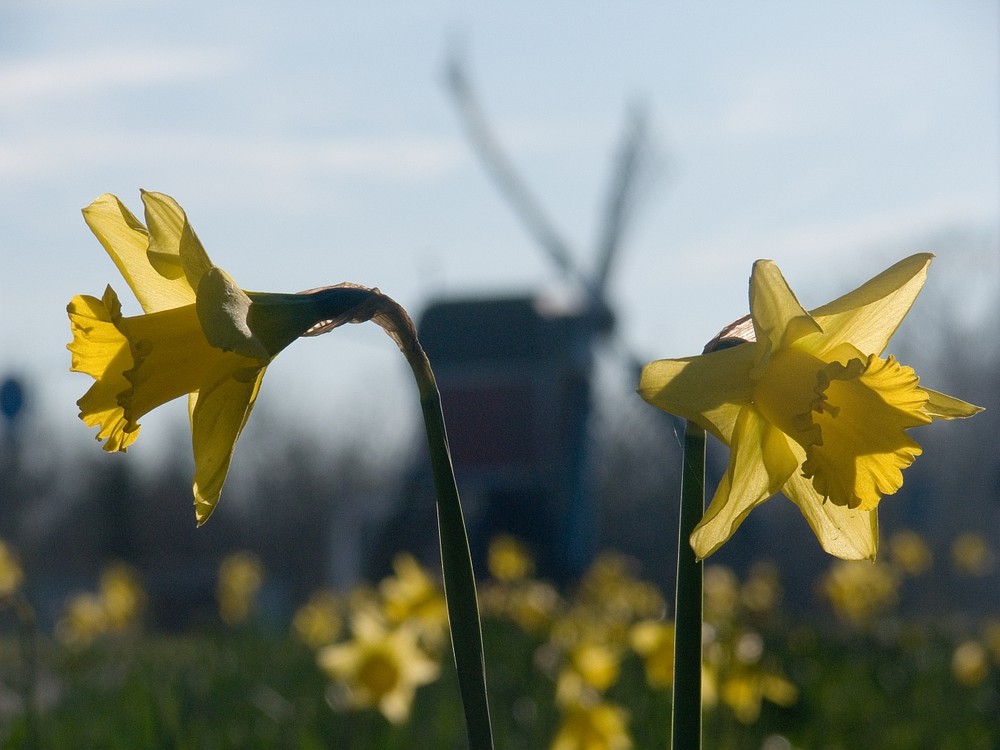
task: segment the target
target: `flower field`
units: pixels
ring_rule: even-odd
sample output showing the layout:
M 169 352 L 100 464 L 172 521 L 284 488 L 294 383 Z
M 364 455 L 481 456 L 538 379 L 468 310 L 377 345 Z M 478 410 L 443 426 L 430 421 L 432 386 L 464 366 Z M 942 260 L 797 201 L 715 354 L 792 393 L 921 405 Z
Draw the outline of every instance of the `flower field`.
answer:
M 50 633 L 33 628 L 16 556 L 6 545 L 0 553 L 3 638 L 0 647 L 0 740 L 4 747 L 201 748 L 462 748 L 466 741 L 454 667 L 448 650 L 445 606 L 436 575 L 406 555 L 397 557 L 392 576 L 343 592 L 319 591 L 284 622 L 263 615 L 257 603 L 268 573 L 250 552 L 229 557 L 218 569 L 218 618 L 193 632 L 164 635 L 145 626 L 145 596 L 140 575 L 120 565 L 107 566 L 96 589 L 69 598 L 62 618 Z M 970 536 L 956 538 L 949 561 L 934 561 L 919 536 L 905 531 L 892 537 L 878 563 L 835 561 L 817 582 L 815 606 L 809 615 L 786 613 L 778 569 L 762 561 L 741 576 L 718 564 L 706 567 L 703 693 L 705 747 L 780 750 L 795 748 L 996 748 L 1000 742 L 1000 620 L 955 616 L 945 620 L 903 616 L 898 605 L 900 589 L 935 565 L 950 565 L 970 576 L 996 560 Z M 491 546 L 489 578 L 480 587 L 492 717 L 497 748 L 612 749 L 665 747 L 669 733 L 672 628 L 664 592 L 643 580 L 634 562 L 609 552 L 600 557 L 579 584 L 563 592 L 534 577 L 531 557 L 517 540 L 501 537 Z

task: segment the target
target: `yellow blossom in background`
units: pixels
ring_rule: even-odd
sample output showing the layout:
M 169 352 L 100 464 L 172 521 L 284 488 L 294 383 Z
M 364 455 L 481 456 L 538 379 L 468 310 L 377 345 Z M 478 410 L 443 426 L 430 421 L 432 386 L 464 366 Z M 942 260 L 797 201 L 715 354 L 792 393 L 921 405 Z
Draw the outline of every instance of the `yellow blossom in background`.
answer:
M 980 533 L 970 532 L 965 532 L 954 539 L 951 549 L 952 563 L 957 572 L 972 576 L 984 576 L 992 572 L 996 561 L 993 552 L 985 538 Z
M 729 466 L 690 542 L 698 557 L 705 558 L 727 541 L 753 508 L 780 492 L 797 504 L 826 552 L 847 559 L 874 559 L 877 548 L 877 507 L 882 497 L 896 492 L 902 486 L 902 472 L 922 450 L 906 431 L 933 420 L 973 416 L 981 408 L 921 386 L 913 370 L 881 354 L 922 287 L 932 255 L 922 253 L 899 262 L 852 292 L 807 314 L 772 260 L 756 261 L 751 275 L 749 297 L 753 335 L 744 343 L 693 357 L 655 361 L 644 367 L 638 392 L 651 404 L 696 423 L 730 446 Z
M 508 535 L 500 535 L 492 540 L 488 548 L 487 559 L 487 567 L 490 574 L 495 580 L 508 583 L 525 579 L 532 575 L 534 571 L 534 561 L 527 548 L 522 542 Z
M 717 565 L 709 565 L 705 567 L 703 578 L 704 620 L 716 624 L 733 620 L 740 602 L 740 591 L 738 579 L 734 573 L 728 567 Z
M 341 605 L 336 595 L 332 591 L 322 590 L 313 593 L 309 600 L 296 611 L 293 617 L 292 628 L 297 638 L 311 648 L 316 649 L 334 642 L 339 634 L 342 626 Z
M 740 599 L 744 607 L 756 614 L 765 614 L 776 609 L 782 597 L 782 592 L 777 568 L 774 564 L 766 562 L 758 562 L 753 565 L 746 580 L 741 588 Z
M 822 581 L 821 589 L 840 618 L 852 624 L 859 625 L 870 623 L 877 615 L 883 613 L 898 601 L 899 580 L 893 569 L 881 562 L 871 563 L 856 561 L 840 561 L 829 568 Z
M 627 728 L 628 718 L 626 711 L 620 707 L 609 703 L 598 703 L 594 705 L 581 705 L 565 710 L 559 729 L 549 750 L 630 750 L 633 744 Z
M 88 592 L 73 595 L 68 602 L 64 613 L 56 625 L 56 636 L 62 642 L 72 646 L 87 646 L 107 631 L 108 623 L 107 613 L 103 603 L 98 595 Z
M 480 590 L 480 603 L 483 613 L 508 619 L 527 632 L 541 632 L 550 628 L 561 605 L 561 600 L 558 592 L 553 585 L 545 582 L 527 579 L 511 583 L 488 583 Z
M 672 623 L 658 620 L 644 620 L 633 625 L 630 632 L 630 643 L 633 650 L 642 657 L 647 683 L 652 687 L 660 689 L 670 687 L 673 681 L 674 655 L 674 627 Z
M 909 575 L 919 575 L 926 572 L 931 568 L 933 561 L 931 550 L 919 534 L 911 530 L 903 530 L 893 534 L 889 539 L 890 562 L 903 572 Z
M 619 676 L 622 650 L 618 645 L 607 642 L 584 640 L 572 646 L 566 656 L 566 661 L 557 678 L 556 699 L 560 705 L 570 705 L 585 700 L 587 695 L 601 695 L 616 682 Z
M 601 554 L 586 573 L 580 583 L 577 598 L 583 612 L 589 612 L 603 623 L 604 627 L 613 628 L 622 643 L 626 640 L 628 626 L 636 619 L 657 617 L 663 614 L 666 606 L 662 594 L 656 586 L 637 578 L 634 571 L 636 564 L 627 557 L 609 552 Z
M 701 672 L 701 702 L 704 709 L 713 709 L 718 705 L 719 699 L 719 681 L 718 668 L 713 664 L 703 662 Z
M 56 635 L 62 641 L 73 646 L 83 646 L 104 635 L 118 635 L 134 630 L 140 625 L 146 604 L 146 594 L 137 572 L 125 563 L 113 563 L 103 569 L 100 576 L 99 588 L 96 593 L 83 592 L 73 595 L 68 601 L 63 614 L 56 626 Z
M 427 645 L 435 648 L 441 645 L 447 633 L 448 619 L 446 602 L 440 584 L 411 555 L 404 553 L 396 556 L 393 562 L 395 574 L 382 580 L 379 586 L 385 616 L 391 624 L 409 623 L 417 629 Z
M 248 552 L 238 552 L 227 556 L 220 562 L 216 592 L 220 617 L 225 624 L 232 626 L 240 624 L 247 620 L 256 604 L 256 598 L 264 580 L 264 568 L 259 558 Z
M 0 539 L 0 599 L 10 596 L 17 592 L 23 582 L 24 574 L 17 556 L 9 545 Z
M 362 614 L 353 619 L 353 639 L 343 644 L 326 646 L 318 654 L 318 663 L 328 676 L 346 686 L 349 691 L 349 704 L 356 708 L 375 707 L 392 723 L 402 723 L 408 718 L 416 689 L 437 679 L 440 669 L 438 663 L 419 647 L 417 630 L 405 624 L 389 629 L 376 618 Z
M 556 681 L 557 703 L 565 706 L 594 702 L 618 680 L 622 660 L 630 646 L 630 631 L 636 620 L 651 619 L 662 616 L 665 606 L 662 595 L 654 585 L 640 580 L 633 574 L 634 562 L 620 554 L 604 553 L 598 557 L 580 581 L 570 606 L 554 620 L 549 631 L 548 653 L 552 654 L 551 671 Z
M 511 620 L 526 632 L 543 632 L 551 626 L 561 605 L 559 593 L 552 584 L 530 578 L 534 570 L 534 560 L 527 548 L 522 542 L 508 535 L 500 535 L 491 542 L 488 549 L 487 564 L 493 580 L 485 583 L 480 589 L 480 604 L 483 613 Z
M 746 670 L 728 678 L 721 684 L 720 693 L 722 702 L 732 709 L 737 720 L 746 725 L 753 724 L 759 717 L 763 699 L 787 708 L 795 703 L 798 697 L 798 690 L 796 686 L 783 677 L 757 670 Z
M 99 597 L 106 614 L 107 628 L 113 632 L 124 632 L 138 625 L 142 617 L 146 604 L 146 593 L 137 572 L 129 566 L 121 563 L 116 563 L 105 568 L 101 573 L 100 582 Z
M 989 672 L 989 663 L 987 650 L 982 644 L 974 640 L 967 640 L 958 645 L 953 653 L 951 664 L 952 673 L 956 681 L 963 685 L 974 687 L 984 682 Z
M 83 211 L 85 220 L 123 276 L 145 313 L 137 316 L 124 316 L 119 298 L 109 285 L 101 298 L 80 294 L 67 305 L 74 340 L 67 346 L 72 355 L 71 370 L 88 374 L 96 381 L 78 402 L 81 420 L 97 429 L 106 451 L 123 451 L 139 436 L 139 419 L 157 406 L 187 395 L 195 466 L 193 490 L 197 523 L 206 521 L 218 502 L 236 443 L 250 415 L 267 365 L 283 348 L 318 323 L 338 318 L 371 296 L 371 290 L 341 287 L 297 295 L 243 292 L 223 270 L 212 264 L 179 205 L 165 194 L 142 191 L 146 224 L 139 221 L 114 195 L 104 194 Z

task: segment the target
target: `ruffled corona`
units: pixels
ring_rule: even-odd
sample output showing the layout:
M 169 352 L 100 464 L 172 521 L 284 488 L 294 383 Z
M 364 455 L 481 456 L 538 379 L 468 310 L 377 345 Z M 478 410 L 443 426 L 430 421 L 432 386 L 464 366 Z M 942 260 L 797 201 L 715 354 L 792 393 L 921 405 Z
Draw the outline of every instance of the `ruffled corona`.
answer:
M 638 392 L 653 405 L 696 422 L 731 447 L 729 467 L 690 542 L 700 557 L 705 557 L 723 545 L 753 508 L 780 491 L 797 504 L 826 551 L 843 558 L 874 558 L 877 547 L 877 507 L 882 497 L 895 493 L 903 484 L 902 472 L 922 451 L 906 431 L 933 420 L 973 416 L 981 408 L 921 386 L 915 372 L 892 357 L 879 357 L 923 285 L 932 256 L 923 253 L 901 261 L 855 291 L 807 314 L 772 261 L 757 261 L 749 283 L 753 340 L 741 345 L 682 360 L 659 360 L 644 367 Z

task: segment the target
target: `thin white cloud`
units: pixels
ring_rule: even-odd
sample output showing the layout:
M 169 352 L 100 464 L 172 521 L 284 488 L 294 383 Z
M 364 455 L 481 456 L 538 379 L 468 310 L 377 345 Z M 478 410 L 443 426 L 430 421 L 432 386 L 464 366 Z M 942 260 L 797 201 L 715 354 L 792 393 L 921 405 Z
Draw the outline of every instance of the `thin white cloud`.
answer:
M 105 53 L 80 57 L 44 58 L 0 66 L 0 99 L 6 107 L 67 96 L 91 95 L 102 90 L 123 86 L 146 85 L 187 79 L 228 72 L 237 67 L 237 60 L 232 54 L 224 52 L 209 52 L 178 49 L 170 50 Z
M 771 232 L 744 232 L 736 227 L 681 249 L 680 257 L 687 259 L 691 272 L 700 273 L 763 257 L 795 263 L 805 259 L 812 263 L 821 258 L 843 258 L 849 255 L 864 255 L 875 249 L 897 246 L 902 243 L 923 241 L 943 230 L 959 227 L 995 227 L 997 215 L 995 203 L 988 196 L 952 194 L 939 197 L 894 211 L 882 211 L 864 216 L 857 215 L 842 221 L 816 221 L 791 225 L 787 229 Z M 928 248 L 913 246 L 914 253 Z
M 251 171 L 259 173 L 262 181 L 269 175 L 280 175 L 284 180 L 296 174 L 311 175 L 321 172 L 343 175 L 414 180 L 428 179 L 447 171 L 468 157 L 466 145 L 456 138 L 400 134 L 377 137 L 335 137 L 292 140 L 272 137 L 193 134 L 148 134 L 124 133 L 78 133 L 70 137 L 55 138 L 45 135 L 0 139 L 0 177 L 45 181 L 74 170 L 117 161 L 135 165 L 148 159 L 153 168 L 172 163 L 183 165 L 200 164 L 229 180 Z

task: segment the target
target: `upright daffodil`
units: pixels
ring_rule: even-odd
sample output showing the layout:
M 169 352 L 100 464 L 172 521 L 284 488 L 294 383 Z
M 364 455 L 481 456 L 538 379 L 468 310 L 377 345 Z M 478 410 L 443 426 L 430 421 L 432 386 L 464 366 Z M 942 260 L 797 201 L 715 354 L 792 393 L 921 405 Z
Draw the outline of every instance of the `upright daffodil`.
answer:
M 933 255 L 919 254 L 900 261 L 859 288 L 811 312 L 805 312 L 773 261 L 759 260 L 753 266 L 749 293 L 752 333 L 747 325 L 743 343 L 727 348 L 710 345 L 702 356 L 654 361 L 643 369 L 638 393 L 651 404 L 696 423 L 731 447 L 729 466 L 690 541 L 696 554 L 703 559 L 726 542 L 752 509 L 780 491 L 798 506 L 827 553 L 847 559 L 874 559 L 877 547 L 877 507 L 882 497 L 896 492 L 903 483 L 902 472 L 922 450 L 906 431 L 933 420 L 973 416 L 981 408 L 922 386 L 913 370 L 881 354 L 922 287 Z
M 348 642 L 324 647 L 317 655 L 318 664 L 330 677 L 343 683 L 350 691 L 350 704 L 358 708 L 374 706 L 392 723 L 402 723 L 408 718 L 417 688 L 436 680 L 441 672 L 438 663 L 420 647 L 418 630 L 407 622 L 391 628 L 370 614 L 360 613 L 353 620 L 354 638 Z
M 212 264 L 179 205 L 167 195 L 143 191 L 145 226 L 114 195 L 104 194 L 83 211 L 86 222 L 110 256 L 143 308 L 144 315 L 125 317 L 117 294 L 108 286 L 101 298 L 76 295 L 67 306 L 74 340 L 67 346 L 72 354 L 71 369 L 91 375 L 96 381 L 78 402 L 81 420 L 97 429 L 106 451 L 123 451 L 138 437 L 140 417 L 159 405 L 188 394 L 195 464 L 194 495 L 197 522 L 201 525 L 215 510 L 237 441 L 249 417 L 266 368 L 275 355 L 296 338 L 354 319 L 356 311 L 367 304 L 377 291 L 345 284 L 299 295 L 243 292 L 224 271 Z

